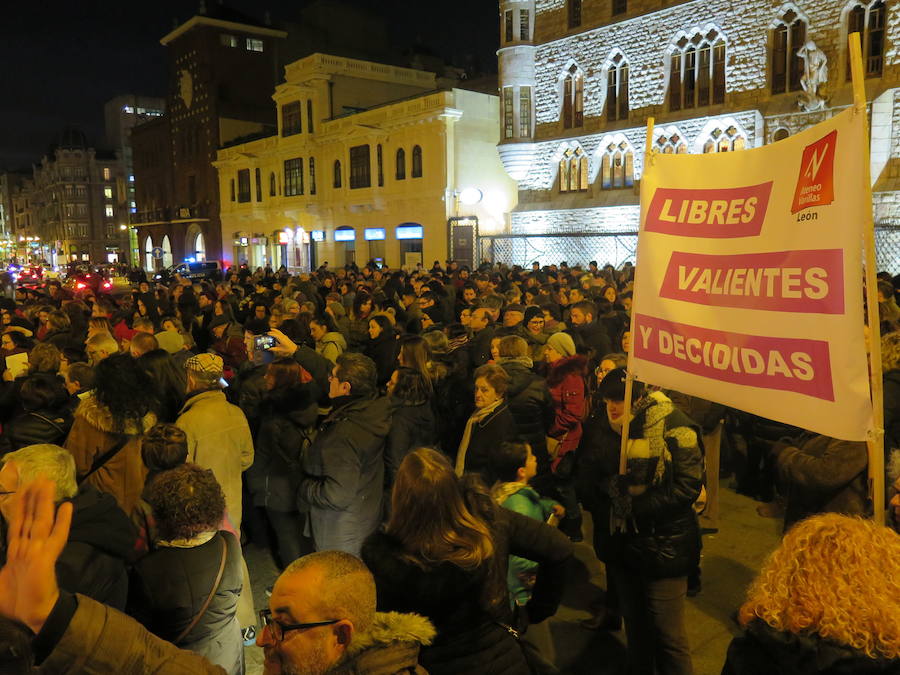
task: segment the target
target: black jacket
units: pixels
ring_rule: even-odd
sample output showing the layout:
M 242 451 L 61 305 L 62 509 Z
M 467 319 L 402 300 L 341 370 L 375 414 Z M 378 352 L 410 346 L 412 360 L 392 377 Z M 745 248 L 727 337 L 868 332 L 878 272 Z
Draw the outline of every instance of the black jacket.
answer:
M 386 384 L 397 367 L 398 343 L 394 332 L 385 330 L 374 340 L 367 340 L 364 352 L 376 364 L 378 386 L 382 387 Z
M 404 458 L 411 450 L 421 447 L 432 447 L 437 441 L 435 416 L 430 401 L 415 402 L 403 401 L 389 396 L 392 408 L 392 423 L 386 439 L 384 458 L 385 462 L 385 481 L 387 486 L 392 485 L 400 464 Z
M 507 404 L 515 424 L 516 435 L 529 443 L 538 461 L 538 473 L 547 473 L 551 467 L 547 453 L 546 442 L 547 432 L 555 418 L 554 403 L 545 379 L 537 375 L 522 363 L 514 360 L 501 360 L 500 365 L 510 377 L 507 392 Z
M 56 572 L 60 588 L 73 593 L 81 593 L 120 610 L 124 610 L 128 593 L 128 580 L 125 566 L 134 558 L 136 534 L 129 518 L 119 507 L 114 497 L 98 491 L 90 485 L 83 485 L 72 501 L 74 509 L 68 541 L 56 564 Z
M 612 352 L 610 340 L 604 325 L 595 321 L 595 322 L 579 326 L 571 326 L 566 330 L 572 337 L 577 347 L 585 348 L 591 352 L 588 355 L 591 369 L 607 354 Z
M 900 448 L 900 370 L 893 370 L 883 373 L 884 431 L 885 429 L 884 446 L 886 454 L 893 448 Z
M 474 335 L 468 346 L 470 361 L 470 368 L 473 369 L 485 364 L 491 359 L 491 342 L 496 332 L 494 325 L 489 325 Z
M 2 436 L 0 436 L 0 452 L 4 453 L 20 449 L 26 446 L 36 444 L 51 444 L 62 445 L 73 423 L 73 410 L 68 402 L 62 407 L 21 413 L 4 425 Z
M 400 543 L 383 532 L 374 533 L 366 542 L 362 551 L 362 558 L 374 575 L 377 592 L 378 611 L 416 612 L 430 619 L 439 633 L 432 645 L 421 650 L 420 663 L 432 675 L 457 675 L 465 673 L 484 675 L 528 675 L 529 671 L 520 646 L 500 623 L 510 625 L 512 621 L 506 585 L 506 573 L 509 553 L 518 555 L 540 563 L 532 597 L 527 606 L 527 614 L 532 623 L 540 622 L 556 612 L 564 588 L 566 564 L 572 553 L 572 545 L 559 531 L 540 522 L 498 507 L 487 506 L 496 553 L 488 562 L 473 570 L 465 570 L 451 563 L 441 563 L 423 568 L 406 559 Z
M 900 675 L 900 660 L 872 659 L 859 650 L 827 640 L 815 634 L 802 636 L 777 631 L 760 620 L 756 620 L 748 626 L 743 635 L 732 639 L 721 675 Z
M 472 430 L 468 447 L 465 457 L 465 471 L 480 474 L 487 485 L 491 485 L 496 481 L 490 466 L 491 452 L 503 442 L 514 440 L 516 435 L 516 428 L 514 419 L 507 404 L 503 403 L 487 418 L 474 424 Z

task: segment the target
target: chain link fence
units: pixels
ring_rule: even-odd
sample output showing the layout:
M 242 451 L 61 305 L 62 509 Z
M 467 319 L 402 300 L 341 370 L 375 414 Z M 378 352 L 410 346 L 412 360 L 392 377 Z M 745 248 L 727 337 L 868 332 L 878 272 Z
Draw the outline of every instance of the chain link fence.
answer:
M 478 240 L 479 263 L 501 263 L 529 268 L 533 261 L 538 261 L 543 265 L 563 262 L 584 267 L 593 260 L 602 266 L 608 263 L 618 267 L 625 262 L 636 262 L 637 233 L 568 233 L 564 234 L 509 234 L 480 236 Z M 894 275 L 900 274 L 900 226 L 875 227 L 877 271 L 887 271 Z

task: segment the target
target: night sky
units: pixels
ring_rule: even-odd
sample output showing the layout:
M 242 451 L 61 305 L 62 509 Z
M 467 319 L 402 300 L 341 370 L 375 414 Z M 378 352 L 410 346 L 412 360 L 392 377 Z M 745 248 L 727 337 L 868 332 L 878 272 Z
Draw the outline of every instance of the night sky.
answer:
M 103 102 L 124 93 L 164 96 L 166 84 L 165 48 L 158 41 L 171 30 L 176 16 L 180 23 L 196 13 L 198 0 L 99 1 L 9 0 L 0 17 L 0 169 L 22 168 L 39 161 L 56 134 L 67 125 L 85 130 L 91 143 L 103 145 Z M 417 0 L 344 0 L 387 17 L 395 45 L 402 47 L 418 41 L 450 62 L 463 65 L 474 56 L 484 72 L 496 72 L 497 25 L 498 5 L 494 0 L 458 0 L 450 5 Z M 258 18 L 268 9 L 275 24 L 281 18 L 292 17 L 301 3 L 296 0 L 227 0 L 227 5 Z

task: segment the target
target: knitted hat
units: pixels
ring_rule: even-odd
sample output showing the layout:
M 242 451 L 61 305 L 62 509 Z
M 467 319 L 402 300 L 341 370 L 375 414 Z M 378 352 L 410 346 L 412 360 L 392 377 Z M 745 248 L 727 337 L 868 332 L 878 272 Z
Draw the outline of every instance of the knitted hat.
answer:
M 558 332 L 551 335 L 547 341 L 547 345 L 564 357 L 569 357 L 575 355 L 576 351 L 575 344 L 571 336 L 563 332 Z
M 539 307 L 534 306 L 526 308 L 524 315 L 524 323 L 527 325 L 531 320 L 535 318 L 539 318 L 543 319 L 543 310 Z
M 202 353 L 194 356 L 186 361 L 185 367 L 189 370 L 206 373 L 213 375 L 222 375 L 224 368 L 223 359 L 218 355 L 207 353 Z
M 184 344 L 184 338 L 180 333 L 173 331 L 161 331 L 155 335 L 157 340 L 159 347 L 170 354 L 175 354 L 183 350 Z

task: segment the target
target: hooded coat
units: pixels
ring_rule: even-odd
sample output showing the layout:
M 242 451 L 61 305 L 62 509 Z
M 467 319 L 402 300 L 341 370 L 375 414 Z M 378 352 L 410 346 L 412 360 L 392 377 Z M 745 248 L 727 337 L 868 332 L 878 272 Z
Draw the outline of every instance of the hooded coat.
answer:
M 532 371 L 527 359 L 502 358 L 499 364 L 510 377 L 506 394 L 508 408 L 514 420 L 517 435 L 528 442 L 538 461 L 539 473 L 544 473 L 549 470 L 549 458 L 547 454 L 546 436 L 555 419 L 555 410 L 553 398 L 545 380 Z
M 563 358 L 549 364 L 547 380 L 555 410 L 555 419 L 546 434 L 560 441 L 554 467 L 564 455 L 578 447 L 582 433 L 582 421 L 585 411 L 585 385 L 584 376 L 586 365 L 586 358 L 582 355 L 577 354 L 572 356 Z
M 309 523 L 316 550 L 341 550 L 357 556 L 365 538 L 375 530 L 380 522 L 384 479 L 384 445 L 391 423 L 390 403 L 387 398 L 358 397 L 335 403 L 336 407 L 320 426 L 316 438 L 302 458 L 302 480 L 299 491 L 300 510 L 309 510 Z

